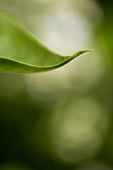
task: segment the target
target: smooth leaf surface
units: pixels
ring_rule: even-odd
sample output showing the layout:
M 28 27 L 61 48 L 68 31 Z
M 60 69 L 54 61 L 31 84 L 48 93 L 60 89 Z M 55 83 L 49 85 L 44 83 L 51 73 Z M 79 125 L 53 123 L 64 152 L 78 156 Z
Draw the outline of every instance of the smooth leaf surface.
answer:
M 89 52 L 93 50 L 83 50 L 78 52 L 72 56 L 68 56 L 64 57 L 54 53 L 50 51 L 38 42 L 22 28 L 19 25 L 13 18 L 3 12 L 0 12 L 0 72 L 4 72 L 21 73 L 27 73 L 40 72 L 52 70 L 60 67 L 66 64 L 78 56 L 86 52 Z

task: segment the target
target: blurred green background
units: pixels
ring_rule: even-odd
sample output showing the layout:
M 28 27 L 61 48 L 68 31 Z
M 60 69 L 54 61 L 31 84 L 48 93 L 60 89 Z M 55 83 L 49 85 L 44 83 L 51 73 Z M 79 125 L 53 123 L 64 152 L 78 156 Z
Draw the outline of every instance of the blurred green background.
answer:
M 94 53 L 86 54 L 78 58 L 69 64 L 57 70 L 49 72 L 37 74 L 27 74 L 25 75 L 0 73 L 0 170 L 113 170 L 113 1 L 111 0 L 9 0 L 0 0 L 0 9 L 5 11 L 15 17 L 24 28 L 38 40 L 53 51 L 63 55 L 71 55 L 80 49 L 95 48 Z

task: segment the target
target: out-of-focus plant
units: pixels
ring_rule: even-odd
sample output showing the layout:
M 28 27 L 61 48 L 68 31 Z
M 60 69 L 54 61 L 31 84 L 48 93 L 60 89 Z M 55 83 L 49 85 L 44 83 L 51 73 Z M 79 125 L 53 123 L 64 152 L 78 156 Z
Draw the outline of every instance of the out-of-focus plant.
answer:
M 14 59 L 29 64 L 34 64 L 36 60 L 31 61 L 30 55 L 33 48 L 26 49 L 28 45 L 33 47 L 35 45 L 36 57 L 40 52 L 36 48 L 38 42 L 34 43 L 34 39 L 38 40 L 50 49 L 49 54 L 51 54 L 57 64 L 56 60 L 57 58 L 56 53 L 60 53 L 64 56 L 72 56 L 77 49 L 85 49 L 94 47 L 96 53 L 90 53 L 76 59 L 76 62 L 72 62 L 61 69 L 49 72 L 34 74 L 8 74 L 0 73 L 0 139 L 1 145 L 0 164 L 0 168 L 8 170 L 11 169 L 24 169 L 43 170 L 47 169 L 52 170 L 112 170 L 113 166 L 113 103 L 113 92 L 112 55 L 112 1 L 98 0 L 41 0 L 0 0 L 0 8 L 16 18 L 25 29 L 23 37 L 19 26 L 15 26 L 15 21 L 11 27 L 15 30 L 15 35 L 22 35 L 17 38 L 19 41 L 9 43 L 8 50 L 4 49 L 2 57 L 12 58 L 12 45 L 16 49 L 17 45 L 25 47 L 26 51 L 21 51 L 25 48 L 18 48 L 18 53 L 13 54 Z M 48 57 L 44 55 L 40 55 L 41 62 Z M 3 42 L 7 42 L 8 33 Z M 5 14 L 5 21 L 10 17 Z M 40 66 L 38 60 L 36 65 Z M 49 64 L 53 64 L 49 59 Z M 50 52 L 53 50 L 56 54 Z M 46 60 L 45 67 L 48 64 Z M 12 22 L 11 16 L 9 21 Z M 1 41 L 3 37 L 1 33 Z M 31 40 L 31 36 L 35 38 L 32 38 L 33 42 Z M 0 47 L 4 47 L 1 43 Z M 24 43 L 26 40 L 26 47 Z M 10 29 L 7 30 L 11 33 Z

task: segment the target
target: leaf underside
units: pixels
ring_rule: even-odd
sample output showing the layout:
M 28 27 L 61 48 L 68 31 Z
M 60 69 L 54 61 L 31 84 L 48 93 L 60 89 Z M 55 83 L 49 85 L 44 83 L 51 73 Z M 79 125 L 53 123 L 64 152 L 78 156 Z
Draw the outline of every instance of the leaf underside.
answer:
M 67 56 L 65 57 L 54 53 L 50 51 L 42 45 L 30 35 L 22 28 L 19 25 L 14 19 L 5 13 L 4 12 L 0 12 L 0 72 L 22 73 L 27 73 L 42 72 L 56 69 L 66 64 L 78 56 L 86 52 L 89 52 L 93 50 L 83 50 L 78 52 L 72 56 Z

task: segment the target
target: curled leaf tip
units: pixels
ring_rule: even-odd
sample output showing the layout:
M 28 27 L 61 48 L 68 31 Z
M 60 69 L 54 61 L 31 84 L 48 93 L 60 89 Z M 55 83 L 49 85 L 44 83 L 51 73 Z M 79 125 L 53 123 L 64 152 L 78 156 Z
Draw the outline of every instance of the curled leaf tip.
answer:
M 27 73 L 42 72 L 56 69 L 68 63 L 75 58 L 80 55 L 86 52 L 90 52 L 94 51 L 92 49 L 88 50 L 83 50 L 79 51 L 75 54 L 72 56 L 64 57 L 49 50 L 41 44 L 36 40 L 21 27 L 13 18 L 8 16 L 5 12 L 0 12 L 0 57 L 0 72 L 22 73 Z

